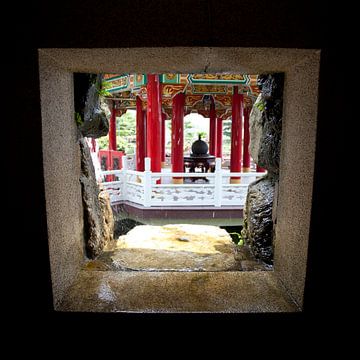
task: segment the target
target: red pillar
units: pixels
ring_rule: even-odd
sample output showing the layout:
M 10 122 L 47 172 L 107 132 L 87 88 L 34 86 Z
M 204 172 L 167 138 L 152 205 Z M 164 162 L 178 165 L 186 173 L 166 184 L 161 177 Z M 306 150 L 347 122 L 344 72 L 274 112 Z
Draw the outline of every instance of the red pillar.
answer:
M 112 105 L 111 114 L 109 128 L 109 150 L 117 150 L 116 137 L 116 114 L 115 103 L 113 100 Z
M 184 134 L 184 109 L 185 95 L 182 93 L 178 93 L 180 94 L 175 95 L 172 101 L 172 107 L 173 105 L 172 114 L 172 155 L 171 153 L 172 161 L 172 172 L 183 172 L 184 170 L 183 150 Z M 173 183 L 183 183 L 183 178 L 173 178 Z
M 258 165 L 256 165 L 256 172 L 264 172 L 267 170 L 263 168 Z
M 235 86 L 232 101 L 232 120 L 231 143 L 231 148 L 230 171 L 233 172 L 241 172 L 242 146 L 242 126 L 243 104 L 243 95 L 238 93 L 238 88 L 239 87 Z M 240 183 L 240 177 L 232 177 L 230 180 L 231 183 Z
M 216 149 L 215 156 L 219 158 L 222 158 L 222 143 L 223 127 L 222 118 L 218 117 L 216 121 Z
M 92 152 L 96 152 L 96 142 L 95 138 L 91 138 L 91 142 L 92 146 L 91 150 Z
M 136 100 L 136 170 L 139 171 L 144 171 L 144 163 L 146 143 L 145 142 L 145 129 L 144 116 L 144 112 L 142 108 L 142 101 L 140 97 L 137 97 Z
M 243 172 L 250 172 L 251 168 L 250 167 L 250 155 L 249 148 L 250 138 L 249 123 L 250 107 L 249 109 L 248 107 L 244 109 L 244 139 L 243 160 Z
M 215 155 L 216 149 L 216 118 L 215 105 L 213 99 L 212 100 L 210 107 L 210 113 L 209 115 L 210 119 L 209 122 L 210 120 L 209 128 L 210 126 L 209 137 L 209 154 L 211 155 Z
M 143 115 L 144 137 L 143 139 L 144 143 L 144 148 L 145 146 L 144 152 L 144 156 L 147 157 L 147 149 L 146 145 L 147 143 L 147 111 L 145 110 L 143 110 Z M 145 165 L 144 166 L 145 168 Z
M 161 105 L 161 99 L 160 84 L 159 75 L 155 74 L 148 74 L 147 79 L 148 79 L 147 88 L 147 134 L 146 138 L 147 156 L 151 158 L 151 172 L 161 172 L 161 146 L 159 146 L 161 139 L 161 124 L 162 120 Z
M 171 152 L 170 156 L 171 164 L 171 168 L 173 168 L 174 150 L 174 144 L 173 137 L 174 133 L 173 122 L 172 118 L 174 117 L 174 100 L 172 100 L 172 110 L 171 127 Z
M 166 163 L 166 155 L 165 151 L 166 143 L 166 119 L 167 117 L 165 113 L 162 113 L 162 118 L 161 141 L 161 166 L 164 167 L 165 167 Z

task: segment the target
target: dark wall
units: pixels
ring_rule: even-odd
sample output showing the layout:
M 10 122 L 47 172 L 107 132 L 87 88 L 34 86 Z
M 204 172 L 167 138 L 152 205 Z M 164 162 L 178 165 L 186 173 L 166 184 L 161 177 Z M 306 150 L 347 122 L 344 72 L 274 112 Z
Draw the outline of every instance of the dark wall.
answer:
M 18 116 L 12 124 L 17 135 L 18 148 L 26 149 L 26 160 L 23 164 L 22 172 L 27 174 L 28 184 L 14 206 L 15 212 L 21 202 L 25 216 L 21 221 L 21 234 L 32 240 L 25 262 L 34 279 L 27 290 L 33 294 L 28 300 L 28 306 L 39 312 L 51 312 L 49 269 L 47 258 L 47 244 L 44 187 L 42 176 L 41 127 L 37 54 L 37 48 L 48 47 L 79 47 L 84 48 L 103 47 L 174 46 L 228 46 L 251 47 L 322 48 L 320 83 L 319 116 L 314 195 L 309 255 L 308 279 L 305 296 L 305 313 L 322 313 L 329 310 L 324 301 L 329 292 L 327 277 L 324 271 L 324 256 L 330 255 L 329 246 L 330 237 L 323 236 L 328 226 L 327 212 L 322 209 L 330 209 L 334 206 L 329 196 L 329 191 L 336 178 L 327 175 L 327 169 L 333 169 L 338 160 L 333 141 L 341 136 L 337 124 L 343 105 L 341 97 L 334 90 L 334 75 L 343 72 L 344 56 L 340 54 L 337 46 L 344 41 L 337 33 L 339 29 L 333 26 L 335 17 L 326 5 L 312 1 L 270 1 L 262 3 L 257 1 L 213 0 L 174 0 L 160 1 L 128 0 L 114 1 L 85 1 L 75 6 L 75 1 L 37 1 L 22 5 L 17 12 L 14 33 L 21 42 L 16 43 L 16 92 L 21 98 L 21 106 L 17 106 Z M 339 75 L 337 87 L 346 86 Z M 37 262 L 31 259 L 36 255 Z

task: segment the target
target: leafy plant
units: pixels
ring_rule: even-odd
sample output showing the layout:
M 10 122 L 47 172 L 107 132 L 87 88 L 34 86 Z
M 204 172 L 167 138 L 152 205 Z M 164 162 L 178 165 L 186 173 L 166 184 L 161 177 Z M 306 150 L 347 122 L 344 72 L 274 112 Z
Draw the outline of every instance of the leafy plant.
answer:
M 117 151 L 123 151 L 127 154 L 135 154 L 136 138 L 136 112 L 132 111 L 128 111 L 120 117 L 116 117 L 116 135 Z M 99 149 L 108 149 L 109 143 L 109 136 L 105 136 L 98 139 Z
M 80 126 L 83 124 L 83 120 L 80 114 L 81 113 L 75 112 L 75 120 L 77 125 Z
M 231 148 L 231 131 L 232 121 L 228 119 L 223 121 L 223 156 L 227 157 L 230 156 Z
M 97 88 L 98 95 L 103 97 L 108 96 L 112 95 L 111 94 L 108 90 L 109 89 L 112 87 L 111 83 L 104 81 L 101 84 L 100 88 Z
M 201 138 L 206 138 L 207 134 L 205 131 L 200 131 L 199 133 L 198 131 L 198 136 L 201 136 Z
M 259 101 L 254 104 L 260 111 L 264 111 L 265 107 L 265 103 L 263 101 Z
M 236 232 L 228 233 L 231 235 L 235 235 L 235 237 L 236 237 L 238 241 L 236 242 L 238 246 L 243 246 L 244 244 L 244 240 L 241 235 L 242 234 L 240 234 Z

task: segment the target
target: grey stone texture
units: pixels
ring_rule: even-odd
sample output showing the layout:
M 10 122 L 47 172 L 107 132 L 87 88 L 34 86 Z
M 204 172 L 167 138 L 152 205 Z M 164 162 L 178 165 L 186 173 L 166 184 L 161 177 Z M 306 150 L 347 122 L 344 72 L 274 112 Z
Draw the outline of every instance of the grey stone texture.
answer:
M 85 137 L 98 138 L 107 135 L 109 130 L 109 122 L 100 102 L 99 89 L 101 89 L 102 77 L 99 73 L 96 78 L 96 82 L 90 86 L 87 94 L 84 111 L 84 121 L 80 128 L 81 133 Z
M 109 209 L 110 205 L 108 202 L 109 198 L 103 195 L 101 196 L 99 187 L 96 181 L 95 170 L 91 158 L 89 147 L 82 137 L 79 141 L 82 156 L 81 159 L 81 171 L 80 181 L 82 188 L 82 193 L 84 212 L 85 234 L 85 243 L 87 256 L 93 259 L 100 255 L 103 249 L 108 242 L 113 240 L 114 222 L 111 209 Z M 108 216 L 108 220 L 105 218 Z
M 256 258 L 260 259 L 266 263 L 272 265 L 273 263 L 273 248 L 272 244 L 273 232 L 273 225 L 272 214 L 274 193 L 275 183 L 273 178 L 267 176 L 258 180 L 249 185 L 244 212 L 244 221 L 245 225 L 242 234 L 246 239 L 246 242 L 250 247 Z
M 66 288 L 75 278 L 84 259 L 84 237 L 83 233 L 84 227 L 81 189 L 79 182 L 81 157 L 78 142 L 78 130 L 74 120 L 73 97 L 73 81 L 72 74 L 58 67 L 54 61 L 48 57 L 40 56 L 39 62 L 40 70 L 41 101 L 43 157 L 48 236 L 54 304 L 57 305 L 62 297 Z
M 303 295 L 305 280 L 312 198 L 316 136 L 318 92 L 319 70 L 319 52 L 298 60 L 286 73 L 285 79 L 281 151 L 279 180 L 275 234 L 274 243 L 274 265 L 279 277 L 286 287 L 290 289 L 294 300 L 301 306 L 303 301 Z
M 262 119 L 263 129 L 261 133 L 260 146 L 258 152 L 257 164 L 266 169 L 273 176 L 278 176 L 279 172 L 279 168 L 281 144 L 282 116 L 284 76 L 281 72 L 280 74 L 274 74 L 260 75 L 258 79 L 259 85 L 261 89 L 261 95 L 264 106 L 264 110 L 262 113 Z
M 107 283 L 116 281 L 119 285 L 110 288 L 118 299 L 131 288 L 133 296 L 128 298 L 127 303 L 116 308 L 124 311 L 177 311 L 174 304 L 185 304 L 180 308 L 195 311 L 199 309 L 188 298 L 194 296 L 208 304 L 210 295 L 213 304 L 222 304 L 223 308 L 235 311 L 295 311 L 302 307 L 306 268 L 312 197 L 317 116 L 318 86 L 320 51 L 314 49 L 239 48 L 174 47 L 168 48 L 70 49 L 39 49 L 43 142 L 43 152 L 49 246 L 55 309 L 90 311 L 111 311 L 115 308 L 106 299 Z M 275 234 L 274 271 L 233 272 L 233 281 L 224 283 L 220 273 L 213 273 L 219 286 L 218 291 L 211 292 L 215 287 L 201 286 L 195 293 L 182 289 L 182 298 L 176 297 L 170 302 L 171 297 L 164 298 L 166 291 L 172 292 L 178 281 L 188 282 L 191 277 L 201 279 L 192 273 L 167 273 L 163 278 L 161 273 L 153 274 L 139 272 L 127 273 L 92 272 L 97 274 L 96 278 L 79 270 L 83 256 L 83 217 L 80 182 L 80 156 L 74 120 L 72 81 L 72 72 L 107 73 L 134 73 L 201 72 L 205 70 L 210 73 L 226 71 L 253 74 L 284 72 L 285 78 L 278 195 Z M 145 297 L 149 292 L 153 293 L 159 288 L 163 289 L 153 301 Z M 201 308 L 210 311 L 222 310 L 220 306 L 207 307 Z M 283 300 L 289 296 L 299 307 Z M 61 299 L 67 306 L 59 307 Z M 98 293 L 100 284 L 105 291 Z M 72 291 L 66 292 L 73 283 Z M 236 302 L 242 306 L 233 307 Z M 279 302 L 284 306 L 275 306 Z
M 254 105 L 250 115 L 250 130 L 252 138 L 250 145 L 250 152 L 255 162 L 268 171 L 267 177 L 249 186 L 244 211 L 244 228 L 242 232 L 256 257 L 269 264 L 273 263 L 273 223 L 272 218 L 277 216 L 273 212 L 274 190 L 275 184 L 278 180 L 280 164 L 282 118 L 284 76 L 283 72 L 274 74 L 266 74 L 258 76 L 258 82 L 261 92 Z
M 257 165 L 258 161 L 258 157 L 260 148 L 260 144 L 262 137 L 264 126 L 263 122 L 264 120 L 263 114 L 264 108 L 264 104 L 262 100 L 262 96 L 260 93 L 258 97 L 252 107 L 249 119 L 249 128 L 250 136 L 249 151 L 252 158 Z
M 107 191 L 104 189 L 100 187 L 100 191 L 98 196 L 100 207 L 100 209 L 102 214 L 103 230 L 103 234 L 105 241 L 106 245 L 114 241 L 114 232 L 115 222 L 113 212 L 111 206 L 110 197 Z
M 274 274 L 268 271 L 230 272 L 174 272 L 104 271 L 100 269 L 93 271 L 82 270 L 75 283 L 69 289 L 59 309 L 63 311 L 90 312 L 128 312 L 151 313 L 205 312 L 228 313 L 257 312 L 296 312 L 300 310 L 285 292 L 283 287 Z

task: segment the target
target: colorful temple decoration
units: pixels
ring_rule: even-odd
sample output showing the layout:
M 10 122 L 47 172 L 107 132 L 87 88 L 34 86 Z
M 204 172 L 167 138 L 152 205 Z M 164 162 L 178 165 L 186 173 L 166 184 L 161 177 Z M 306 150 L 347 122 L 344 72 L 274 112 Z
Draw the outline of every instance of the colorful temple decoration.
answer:
M 185 103 L 184 101 L 185 113 L 195 111 L 207 117 L 209 116 L 209 107 L 206 103 L 206 98 L 210 95 L 215 103 L 216 112 L 216 116 L 225 119 L 231 115 L 231 110 L 234 86 L 238 87 L 238 93 L 244 95 L 244 103 L 245 107 L 251 107 L 260 91 L 257 85 L 257 76 L 244 74 L 182 74 L 168 73 L 159 75 L 159 79 L 161 86 L 161 94 L 163 111 L 170 119 L 172 112 L 172 100 L 178 93 L 185 93 Z M 108 99 L 117 100 L 117 112 L 136 108 L 136 98 L 139 96 L 145 109 L 147 106 L 147 91 L 148 75 L 144 74 L 104 74 L 104 81 L 109 84 L 108 91 L 111 94 Z
M 250 79 L 249 75 L 237 74 L 189 74 L 188 77 L 189 82 L 194 83 L 192 84 L 198 83 L 205 84 L 203 83 L 214 84 L 214 83 L 221 84 L 229 84 L 236 85 L 243 84 L 245 85 L 249 83 Z
M 184 116 L 191 112 L 195 112 L 209 119 L 209 156 L 222 158 L 222 131 L 223 120 L 231 118 L 231 146 L 230 171 L 234 174 L 250 170 L 249 139 L 249 117 L 250 111 L 261 90 L 257 87 L 257 75 L 235 74 L 186 74 L 166 73 L 164 74 L 104 74 L 104 80 L 108 93 L 107 100 L 111 105 L 111 114 L 109 136 L 109 153 L 105 159 L 110 163 L 114 160 L 119 162 L 116 152 L 116 116 L 120 116 L 129 109 L 137 109 L 136 124 L 137 131 L 136 142 L 137 170 L 142 172 L 146 168 L 145 157 L 152 159 L 148 165 L 154 173 L 160 173 L 162 168 L 165 164 L 165 137 L 166 129 L 165 122 L 170 119 L 172 132 L 171 159 L 172 173 L 182 173 L 184 165 L 183 143 L 184 123 Z M 230 183 L 238 184 L 241 180 L 239 176 L 230 177 Z M 183 182 L 183 178 L 174 176 L 172 181 L 178 185 Z M 159 177 L 155 183 L 161 182 Z

